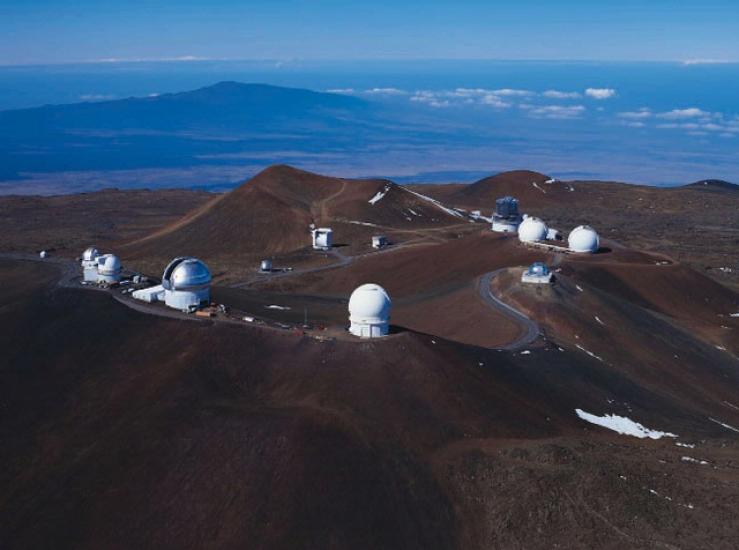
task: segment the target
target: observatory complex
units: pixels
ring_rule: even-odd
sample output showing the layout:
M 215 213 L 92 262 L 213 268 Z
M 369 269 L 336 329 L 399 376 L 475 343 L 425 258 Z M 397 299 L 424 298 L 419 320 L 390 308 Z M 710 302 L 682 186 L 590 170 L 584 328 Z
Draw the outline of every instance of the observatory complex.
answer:
M 492 230 L 496 232 L 512 233 L 516 232 L 523 219 L 518 210 L 518 200 L 510 195 L 496 200 L 496 205 L 492 223 Z
M 311 230 L 313 250 L 331 250 L 333 238 L 333 232 L 331 228 L 315 228 Z
M 592 227 L 585 225 L 581 225 L 571 231 L 568 238 L 568 246 L 571 251 L 577 253 L 594 253 L 598 251 L 599 247 L 599 237 L 597 233 Z
M 192 257 L 178 257 L 171 261 L 165 269 L 162 279 L 162 286 L 164 290 L 164 301 L 166 305 L 175 309 L 186 311 L 210 301 L 210 285 L 212 278 L 208 267 L 199 259 Z
M 552 281 L 552 274 L 548 267 L 541 262 L 535 262 L 522 273 L 521 279 L 522 283 L 537 284 L 550 284 Z
M 98 270 L 98 264 L 97 260 L 100 254 L 95 247 L 88 247 L 83 253 L 81 261 L 81 266 L 83 270 L 83 281 L 91 283 L 97 282 Z
M 385 289 L 375 283 L 360 285 L 351 295 L 348 306 L 349 310 L 350 333 L 361 338 L 375 338 L 387 335 L 389 330 L 389 318 L 391 306 L 391 300 Z
M 120 282 L 121 278 L 121 263 L 119 258 L 112 254 L 105 254 L 97 257 L 97 273 L 96 282 L 99 284 L 111 284 Z

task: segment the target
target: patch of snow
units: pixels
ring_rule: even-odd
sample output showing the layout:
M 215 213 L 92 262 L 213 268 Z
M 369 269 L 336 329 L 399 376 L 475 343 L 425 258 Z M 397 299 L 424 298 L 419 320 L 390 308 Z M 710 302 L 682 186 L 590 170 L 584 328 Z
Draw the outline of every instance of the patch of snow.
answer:
M 381 191 L 377 192 L 368 202 L 372 205 L 374 205 L 386 195 L 389 191 L 391 187 L 391 183 L 387 183 Z
M 737 313 L 733 313 L 728 316 L 735 318 L 739 318 L 739 312 Z
M 269 305 L 264 307 L 267 309 L 276 310 L 290 310 L 291 308 L 287 306 L 273 305 Z
M 586 412 L 580 409 L 575 409 L 576 414 L 583 420 L 606 428 L 615 431 L 620 434 L 633 436 L 639 438 L 659 439 L 663 437 L 679 437 L 672 433 L 649 429 L 641 424 L 626 417 L 616 415 L 608 414 L 601 417 Z
M 492 223 L 493 219 L 492 216 L 490 217 L 483 216 L 480 211 L 473 211 L 468 214 L 471 219 L 474 220 L 480 221 L 484 221 L 488 223 Z
M 605 326 L 605 323 L 597 316 L 594 317 L 597 322 L 602 325 Z
M 723 405 L 724 404 L 736 410 L 739 410 L 739 407 L 727 401 L 723 401 Z
M 542 193 L 546 194 L 546 190 L 545 190 L 539 186 L 536 182 L 532 182 L 532 185 L 537 189 L 541 191 Z
M 411 214 L 416 216 L 419 217 L 422 215 L 416 212 L 412 209 L 411 208 L 407 208 L 407 209 Z
M 681 459 L 683 462 L 694 463 L 701 465 L 708 465 L 709 463 L 708 461 L 696 459 L 692 457 L 688 456 L 682 456 Z
M 739 433 L 739 429 L 736 428 L 728 424 L 722 422 L 711 417 L 709 417 L 709 420 L 725 428 L 733 431 Z
M 716 345 L 716 349 L 723 351 L 726 351 L 726 348 L 722 346 Z
M 583 292 L 583 288 L 579 285 L 575 285 L 578 291 Z
M 689 448 L 695 448 L 695 444 L 691 444 L 679 442 L 675 442 L 675 445 L 680 447 Z
M 348 223 L 365 226 L 376 227 L 380 227 L 376 224 L 368 222 L 354 221 L 349 221 Z
M 433 204 L 438 208 L 451 215 L 460 218 L 464 216 L 453 209 L 445 207 L 442 203 L 430 197 L 421 194 L 411 190 L 404 186 L 401 186 L 401 188 L 410 193 L 424 200 Z
M 557 180 L 554 178 L 550 178 L 543 183 L 548 184 L 552 184 L 556 182 Z
M 591 352 L 578 344 L 576 344 L 576 347 L 590 356 L 602 362 L 603 362 L 603 359 L 599 356 Z
M 525 350 L 521 352 L 520 351 L 520 355 L 527 355 L 531 354 L 530 350 Z

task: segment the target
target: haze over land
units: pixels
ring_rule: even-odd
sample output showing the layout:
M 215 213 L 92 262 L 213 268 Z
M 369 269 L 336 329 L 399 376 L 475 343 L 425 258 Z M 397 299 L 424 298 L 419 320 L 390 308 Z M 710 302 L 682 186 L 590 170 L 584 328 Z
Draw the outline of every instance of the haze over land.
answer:
M 529 167 L 562 178 L 614 180 L 670 186 L 710 177 L 739 182 L 739 116 L 734 99 L 739 83 L 739 65 L 704 63 L 592 63 L 450 61 L 404 62 L 246 62 L 185 61 L 150 63 L 144 62 L 0 68 L 0 109 L 33 108 L 45 103 L 93 102 L 95 106 L 0 113 L 0 193 L 58 193 L 111 187 L 202 186 L 213 189 L 226 189 L 270 164 L 282 161 L 327 174 L 358 177 L 385 176 L 403 182 L 471 181 L 495 171 Z M 253 87 L 214 83 L 219 81 L 255 82 L 300 88 L 302 92 L 266 87 L 272 99 L 255 101 Z M 167 93 L 178 93 L 191 109 L 179 112 Z M 134 105 L 147 104 L 146 117 L 137 120 L 130 109 Z M 38 121 L 54 112 L 53 125 Z

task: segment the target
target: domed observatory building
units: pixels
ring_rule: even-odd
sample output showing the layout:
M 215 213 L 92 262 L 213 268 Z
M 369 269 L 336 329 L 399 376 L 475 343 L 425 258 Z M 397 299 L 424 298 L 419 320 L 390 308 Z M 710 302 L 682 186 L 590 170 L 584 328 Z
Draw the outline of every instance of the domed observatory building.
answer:
M 105 254 L 97 257 L 97 275 L 96 282 L 100 284 L 111 284 L 120 282 L 121 278 L 121 263 L 119 258 L 112 254 Z
M 568 246 L 571 251 L 577 253 L 594 253 L 598 251 L 599 247 L 599 237 L 597 233 L 592 227 L 585 225 L 581 225 L 571 231 L 568 238 Z
M 518 210 L 518 200 L 510 196 L 506 196 L 496 200 L 495 212 L 493 213 L 492 230 L 496 232 L 515 233 L 523 220 Z
M 89 247 L 82 253 L 81 265 L 83 272 L 83 281 L 92 283 L 97 282 L 98 272 L 98 264 L 97 260 L 100 255 L 99 251 L 94 247 Z
M 391 300 L 385 289 L 378 285 L 370 283 L 361 285 L 351 295 L 348 306 L 350 325 L 349 331 L 356 336 L 363 338 L 375 338 L 387 335 L 389 330 L 389 320 L 391 305 Z
M 524 283 L 537 284 L 550 284 L 552 280 L 552 274 L 548 267 L 543 262 L 535 262 L 522 273 L 521 281 Z
M 532 243 L 546 240 L 549 232 L 547 225 L 540 219 L 535 217 L 526 217 L 518 228 L 518 236 L 520 241 L 524 243 Z
M 164 290 L 164 301 L 167 306 L 184 311 L 210 302 L 210 285 L 212 278 L 208 267 L 199 259 L 192 257 L 177 257 L 165 269 L 162 279 L 162 286 Z

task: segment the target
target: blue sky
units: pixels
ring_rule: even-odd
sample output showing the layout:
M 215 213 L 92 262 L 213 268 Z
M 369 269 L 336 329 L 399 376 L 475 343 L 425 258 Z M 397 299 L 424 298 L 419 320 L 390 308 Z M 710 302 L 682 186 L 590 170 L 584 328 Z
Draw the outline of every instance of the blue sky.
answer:
M 464 2 L 376 0 L 370 3 L 333 0 L 256 0 L 237 2 L 229 0 L 191 1 L 38 0 L 31 2 L 0 1 L 0 64 L 63 63 L 78 61 L 160 59 L 188 57 L 224 59 L 470 59 L 723 60 L 739 60 L 739 7 L 735 0 L 621 0 L 616 2 L 567 0 L 471 1 Z

